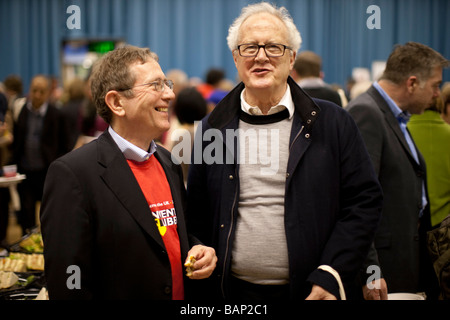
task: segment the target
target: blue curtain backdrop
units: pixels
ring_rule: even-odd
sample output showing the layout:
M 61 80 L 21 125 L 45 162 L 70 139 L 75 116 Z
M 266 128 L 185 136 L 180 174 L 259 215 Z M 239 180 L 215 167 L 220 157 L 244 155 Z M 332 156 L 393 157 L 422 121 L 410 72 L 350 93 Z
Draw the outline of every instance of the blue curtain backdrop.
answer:
M 61 41 L 69 39 L 89 38 L 94 39 L 119 38 L 130 44 L 148 47 L 158 53 L 163 70 L 178 68 L 185 70 L 189 75 L 203 78 L 206 71 L 211 67 L 221 67 L 226 70 L 228 78 L 234 80 L 236 76 L 235 67 L 226 43 L 228 27 L 244 6 L 257 1 L 231 0 L 0 0 L 0 82 L 9 74 L 18 74 L 22 76 L 26 89 L 32 76 L 38 73 L 59 76 L 61 71 Z M 302 50 L 313 50 L 322 56 L 326 82 L 344 85 L 354 66 L 370 68 L 373 60 L 386 60 L 394 44 L 415 41 L 427 44 L 450 59 L 450 0 L 276 0 L 275 4 L 285 6 L 290 12 L 303 38 Z M 81 12 L 81 29 L 69 30 L 65 24 L 70 15 L 66 11 L 70 5 L 78 5 Z M 366 22 L 371 14 L 365 12 L 371 4 L 380 7 L 381 29 L 367 29 Z M 444 73 L 444 81 L 450 81 L 450 73 L 448 69 Z

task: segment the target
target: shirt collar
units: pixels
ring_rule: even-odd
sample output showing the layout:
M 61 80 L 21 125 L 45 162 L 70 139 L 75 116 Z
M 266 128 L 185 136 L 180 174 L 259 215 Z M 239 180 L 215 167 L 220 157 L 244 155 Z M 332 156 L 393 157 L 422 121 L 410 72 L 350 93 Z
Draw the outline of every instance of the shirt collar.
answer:
M 149 151 L 145 151 L 123 138 L 117 133 L 113 130 L 111 126 L 109 126 L 108 131 L 115 142 L 127 160 L 131 160 L 139 162 L 147 161 L 156 150 L 157 146 L 155 142 L 152 140 Z
M 287 108 L 289 112 L 289 120 L 293 117 L 295 109 L 291 94 L 290 87 L 287 83 L 287 88 L 285 94 L 277 105 L 270 108 L 268 115 L 277 113 Z M 244 93 L 246 89 L 244 89 L 241 93 L 240 97 L 241 101 L 241 110 L 251 115 L 263 115 L 263 114 L 259 107 L 250 105 L 246 102 L 244 97 Z
M 28 101 L 26 105 L 29 110 L 35 114 L 38 115 L 43 116 L 41 117 L 45 116 L 46 113 L 48 108 L 48 103 L 46 102 L 43 103 L 37 110 L 33 108 L 31 101 Z
M 407 111 L 402 111 L 392 99 L 382 88 L 376 80 L 373 84 L 373 85 L 386 101 L 390 109 L 399 122 L 403 123 L 401 124 L 405 124 L 410 120 L 411 114 Z

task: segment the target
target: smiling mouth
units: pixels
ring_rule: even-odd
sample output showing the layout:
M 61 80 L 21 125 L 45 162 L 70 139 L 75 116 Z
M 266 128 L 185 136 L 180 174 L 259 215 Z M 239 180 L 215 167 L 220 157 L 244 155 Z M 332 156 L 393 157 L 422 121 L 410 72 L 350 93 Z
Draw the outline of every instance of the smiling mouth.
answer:
M 169 108 L 167 107 L 156 107 L 155 110 L 159 112 L 168 112 Z
M 258 74 L 269 72 L 269 70 L 264 68 L 257 68 L 253 70 L 253 73 Z

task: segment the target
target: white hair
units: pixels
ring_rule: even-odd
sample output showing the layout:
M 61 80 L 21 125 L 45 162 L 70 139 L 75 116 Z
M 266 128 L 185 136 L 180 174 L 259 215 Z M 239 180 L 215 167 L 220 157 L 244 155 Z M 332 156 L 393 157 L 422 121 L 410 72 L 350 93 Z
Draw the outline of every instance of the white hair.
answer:
M 243 8 L 239 17 L 235 19 L 231 26 L 229 27 L 227 41 L 229 49 L 232 51 L 236 50 L 238 44 L 239 30 L 242 24 L 246 19 L 255 14 L 262 13 L 268 13 L 273 15 L 279 18 L 285 25 L 288 31 L 288 38 L 289 46 L 291 46 L 293 51 L 297 53 L 300 48 L 302 40 L 300 33 L 294 23 L 292 18 L 289 13 L 287 9 L 283 7 L 278 8 L 275 6 L 266 2 L 260 2 L 262 3 L 252 4 L 247 6 Z

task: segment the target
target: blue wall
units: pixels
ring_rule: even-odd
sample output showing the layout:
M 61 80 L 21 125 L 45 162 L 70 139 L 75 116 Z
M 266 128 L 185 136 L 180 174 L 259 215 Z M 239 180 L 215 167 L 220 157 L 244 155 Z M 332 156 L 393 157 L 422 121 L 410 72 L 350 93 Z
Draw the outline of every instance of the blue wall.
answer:
M 60 75 L 60 49 L 62 39 L 93 38 L 120 38 L 133 45 L 149 47 L 160 56 L 160 63 L 163 69 L 181 68 L 191 76 L 203 77 L 209 67 L 221 67 L 226 70 L 228 78 L 234 80 L 236 73 L 231 54 L 226 43 L 227 29 L 244 5 L 257 1 L 231 0 L 0 0 L 0 82 L 9 74 L 18 74 L 22 76 L 26 88 L 33 74 L 42 73 L 52 75 Z M 272 2 L 286 7 L 290 12 L 303 38 L 302 50 L 313 50 L 322 56 L 326 81 L 343 85 L 354 67 L 370 68 L 373 60 L 386 60 L 394 44 L 409 41 L 417 41 L 428 45 L 450 59 L 450 0 L 277 0 Z M 81 30 L 69 30 L 65 24 L 69 15 L 65 10 L 73 4 L 81 8 Z M 370 15 L 366 11 L 369 5 L 378 5 L 381 11 L 381 29 L 367 29 L 366 22 Z M 444 81 L 450 81 L 450 73 L 448 69 L 444 73 Z

